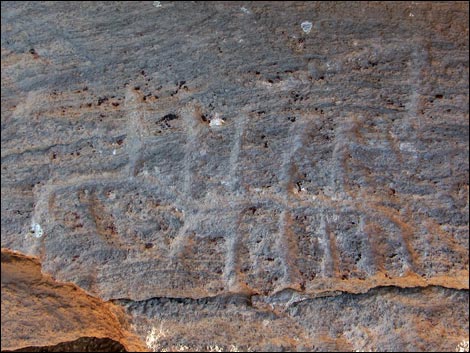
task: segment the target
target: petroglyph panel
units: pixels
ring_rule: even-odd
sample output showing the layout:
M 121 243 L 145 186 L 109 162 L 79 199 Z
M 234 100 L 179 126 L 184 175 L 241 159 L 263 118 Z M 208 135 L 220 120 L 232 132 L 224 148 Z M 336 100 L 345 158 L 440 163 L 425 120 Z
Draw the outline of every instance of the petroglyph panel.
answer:
M 249 348 L 249 340 L 261 340 L 258 350 L 433 350 L 451 347 L 432 338 L 414 334 L 409 322 L 437 317 L 441 308 L 432 303 L 429 315 L 421 316 L 421 302 L 445 296 L 445 304 L 467 298 L 469 261 L 468 234 L 469 214 L 468 3 L 460 2 L 361 3 L 300 2 L 295 3 L 159 2 L 2 2 L 1 193 L 1 247 L 38 257 L 43 272 L 61 281 L 72 282 L 99 299 L 129 301 L 144 314 L 155 303 L 199 303 L 223 305 L 236 299 L 256 311 L 248 327 L 244 315 L 224 314 L 211 326 L 195 314 L 184 324 L 172 324 L 180 345 L 162 345 L 170 335 L 153 311 L 147 320 L 134 319 L 149 349 L 196 347 L 207 350 L 229 349 L 232 335 L 237 348 Z M 327 312 L 328 307 L 338 312 L 355 302 L 390 305 L 380 313 L 408 311 L 400 300 L 379 301 L 394 291 L 415 301 L 416 316 L 394 317 L 393 322 L 355 320 Z M 468 321 L 457 316 L 443 309 L 458 325 L 440 325 L 455 348 Z M 216 332 L 206 346 L 194 344 L 193 332 L 184 342 L 189 327 L 198 332 Z M 226 328 L 231 333 L 226 340 L 211 340 Z M 371 333 L 373 322 L 379 322 L 382 330 Z M 252 332 L 259 329 L 266 334 L 265 339 Z M 289 320 L 305 313 L 309 319 Z M 393 287 L 390 293 L 376 287 Z M 412 344 L 419 339 L 430 344 Z M 420 287 L 416 293 L 404 289 Z

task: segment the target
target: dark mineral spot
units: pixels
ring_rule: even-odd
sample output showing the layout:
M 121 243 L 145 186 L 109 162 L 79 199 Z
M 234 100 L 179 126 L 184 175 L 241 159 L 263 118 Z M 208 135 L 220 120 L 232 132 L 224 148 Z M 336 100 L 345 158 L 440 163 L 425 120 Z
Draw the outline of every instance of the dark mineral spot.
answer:
M 99 96 L 97 105 L 99 106 L 108 100 L 108 98 L 106 97 L 100 97 Z
M 158 122 L 168 122 L 179 118 L 178 115 L 171 113 L 169 114 L 168 114 L 164 116 L 160 119 L 159 118 Z

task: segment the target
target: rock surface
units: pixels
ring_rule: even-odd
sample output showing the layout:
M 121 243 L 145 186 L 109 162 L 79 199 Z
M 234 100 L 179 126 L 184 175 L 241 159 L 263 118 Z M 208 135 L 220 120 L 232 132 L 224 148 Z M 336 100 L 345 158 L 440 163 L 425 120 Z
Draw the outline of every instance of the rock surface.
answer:
M 62 282 L 71 282 L 119 311 L 122 306 L 148 349 L 355 350 L 452 350 L 462 341 L 468 341 L 469 219 L 468 3 L 449 2 L 373 3 L 155 2 L 2 2 L 1 193 L 2 200 L 1 247 L 39 258 L 43 272 Z M 62 334 L 49 332 L 40 345 L 33 334 L 22 339 L 2 334 L 2 349 L 57 345 Z M 79 337 L 106 337 L 124 343 L 114 335 L 100 336 L 88 334 L 86 325 Z
M 34 352 L 34 346 L 41 347 L 53 345 L 59 345 L 60 351 L 64 351 L 68 342 L 76 341 L 77 347 L 87 347 L 86 341 L 97 342 L 101 341 L 112 347 L 109 341 L 122 342 L 129 351 L 143 348 L 137 339 L 125 328 L 129 328 L 123 311 L 115 306 L 88 295 L 74 285 L 58 283 L 48 276 L 41 273 L 41 266 L 37 260 L 8 250 L 1 250 L 1 269 L 2 321 L 1 329 L 2 343 L 2 350 L 14 349 L 20 347 L 27 347 Z M 99 344 L 93 344 L 94 350 L 102 351 Z
M 120 302 L 138 323 L 137 330 L 146 340 L 148 346 L 155 351 L 321 351 L 453 351 L 462 339 L 468 336 L 468 292 L 433 287 L 417 289 L 377 288 L 360 295 L 344 294 L 314 299 L 298 298 L 295 291 L 270 300 L 262 306 L 256 300 L 240 297 L 191 299 L 151 299 L 144 302 Z

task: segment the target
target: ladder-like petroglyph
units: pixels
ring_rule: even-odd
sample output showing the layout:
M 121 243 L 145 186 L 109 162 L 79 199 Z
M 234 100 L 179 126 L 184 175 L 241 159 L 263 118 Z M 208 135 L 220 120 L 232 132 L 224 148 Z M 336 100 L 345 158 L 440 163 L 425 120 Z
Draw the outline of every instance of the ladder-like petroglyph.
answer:
M 124 328 L 129 323 L 150 351 L 366 351 L 455 350 L 459 342 L 468 341 L 468 301 L 468 151 L 468 16 L 468 4 L 461 2 L 380 3 L 278 2 L 245 4 L 182 2 L 2 2 L 1 217 L 2 248 L 38 255 L 38 267 L 54 289 L 62 281 L 103 300 Z M 30 347 L 40 350 L 37 336 L 47 349 L 61 340 L 76 344 L 85 331 L 78 329 L 65 338 L 33 316 L 23 315 L 24 302 L 9 310 L 32 334 L 3 324 L 2 336 L 12 350 Z M 30 298 L 64 310 L 45 290 Z M 108 337 L 130 336 L 124 330 Z M 4 263 L 17 266 L 9 254 Z
M 447 109 L 442 93 L 428 97 L 431 86 L 425 72 L 433 63 L 429 45 L 416 36 L 412 46 L 393 50 L 393 43 L 374 42 L 372 46 L 343 56 L 335 53 L 325 65 L 314 65 L 311 72 L 286 68 L 270 73 L 241 73 L 240 79 L 256 80 L 240 88 L 229 86 L 230 97 L 217 100 L 211 86 L 201 78 L 189 82 L 162 77 L 174 70 L 168 66 L 158 74 L 142 69 L 133 72 L 124 88 L 92 95 L 93 86 L 57 94 L 34 90 L 8 114 L 7 125 L 29 115 L 34 123 L 1 131 L 23 143 L 25 137 L 43 114 L 49 117 L 44 125 L 62 133 L 55 144 L 39 129 L 22 149 L 11 143 L 2 152 L 6 183 L 32 189 L 31 223 L 26 237 L 39 253 L 51 248 L 58 263 L 66 263 L 64 252 L 58 244 L 64 236 L 75 241 L 68 251 L 78 253 L 99 243 L 97 251 L 88 253 L 111 274 L 98 273 L 100 280 L 120 282 L 132 295 L 132 285 L 125 286 L 126 277 L 136 276 L 141 268 L 149 280 L 142 295 L 171 294 L 172 290 L 206 297 L 228 291 L 270 294 L 287 288 L 314 293 L 324 290 L 348 290 L 361 281 L 361 290 L 382 284 L 432 280 L 452 267 L 452 258 L 465 258 L 462 242 L 463 197 L 468 190 L 462 182 L 439 193 L 441 183 L 465 171 L 465 165 L 458 162 L 463 147 L 453 147 L 442 158 L 421 140 L 430 119 L 423 114 L 429 100 L 436 99 Z M 435 165 L 434 155 L 450 165 L 451 170 L 435 180 L 422 173 L 423 164 Z M 461 146 L 458 123 L 450 132 L 432 125 L 436 136 L 446 133 Z M 90 265 L 78 258 L 69 265 L 76 273 Z M 348 74 L 354 82 L 354 91 L 346 91 L 343 83 Z M 165 272 L 175 274 L 166 285 L 157 285 Z M 387 67 L 383 77 L 369 75 L 380 65 Z M 34 168 L 15 169 L 14 162 L 34 164 Z M 48 109 L 40 104 L 50 96 L 55 98 Z M 197 272 L 211 274 L 205 284 Z M 437 261 L 448 261 L 436 271 Z M 356 102 L 371 96 L 363 105 Z M 455 224 L 445 224 L 454 216 Z M 262 87 L 251 92 L 247 87 Z M 460 106 L 453 102 L 448 109 Z M 121 292 L 106 293 L 111 297 Z

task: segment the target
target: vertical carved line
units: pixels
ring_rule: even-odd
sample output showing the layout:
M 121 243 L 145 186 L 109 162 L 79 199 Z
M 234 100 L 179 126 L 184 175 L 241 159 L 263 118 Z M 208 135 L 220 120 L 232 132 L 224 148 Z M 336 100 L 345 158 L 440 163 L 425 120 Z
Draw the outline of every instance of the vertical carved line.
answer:
M 243 213 L 243 209 L 238 216 L 233 228 L 233 232 L 228 237 L 226 241 L 226 256 L 224 273 L 224 277 L 227 287 L 231 291 L 238 292 L 243 288 L 238 274 L 239 268 L 238 250 L 241 240 L 240 229 Z M 235 122 L 235 129 L 232 146 L 229 159 L 230 176 L 230 189 L 235 192 L 238 188 L 239 179 L 238 172 L 238 166 L 244 133 L 244 127 L 247 121 L 246 115 L 242 114 Z
M 138 97 L 137 93 L 133 91 L 131 87 L 128 87 L 125 98 L 125 106 L 127 118 L 127 150 L 129 157 L 128 171 L 127 172 L 128 177 L 133 178 L 136 174 L 139 161 L 141 157 L 141 152 L 143 145 L 143 127 L 142 120 L 144 112 L 138 102 Z
M 193 172 L 191 167 L 193 158 L 194 152 L 197 148 L 197 137 L 196 120 L 192 112 L 185 110 L 182 115 L 186 130 L 186 140 L 184 157 L 183 162 L 183 194 L 187 199 L 192 200 L 191 189 L 193 177 Z
M 183 178 L 182 191 L 181 195 L 183 199 L 181 201 L 186 210 L 184 224 L 176 236 L 171 246 L 170 256 L 173 257 L 178 254 L 182 253 L 185 243 L 187 235 L 186 234 L 191 222 L 192 225 L 198 216 L 192 214 L 190 209 L 192 205 L 192 187 L 193 173 L 192 168 L 193 157 L 198 145 L 198 136 L 196 112 L 190 108 L 187 108 L 182 111 L 182 118 L 185 126 L 186 138 L 186 142 L 184 147 L 183 168 Z
M 368 275 L 372 275 L 376 274 L 379 270 L 383 270 L 383 263 L 380 263 L 377 257 L 375 252 L 376 246 L 372 236 L 367 228 L 366 223 L 365 217 L 361 215 L 359 222 L 359 232 L 361 233 L 362 241 L 364 245 L 365 253 L 364 255 L 368 260 L 366 264 L 366 271 Z
M 324 253 L 324 257 L 321 266 L 321 272 L 324 277 L 337 277 L 339 271 L 338 270 L 339 260 L 336 248 L 336 244 L 334 236 L 323 214 L 321 214 L 320 228 L 320 232 L 322 235 L 321 244 L 322 242 Z
M 302 132 L 304 128 L 304 124 L 299 124 L 293 123 L 289 129 L 288 134 L 288 139 L 292 139 L 292 143 L 282 156 L 282 160 L 280 177 L 280 181 L 283 203 L 283 208 L 279 217 L 278 230 L 277 247 L 281 255 L 281 261 L 284 268 L 284 273 L 282 282 L 286 285 L 300 284 L 298 270 L 289 263 L 289 258 L 294 258 L 295 254 L 292 254 L 295 248 L 293 243 L 294 239 L 290 231 L 290 212 L 288 208 L 289 195 L 293 177 L 293 159 L 298 150 L 303 146 L 303 136 Z
M 229 161 L 231 182 L 230 183 L 232 191 L 238 190 L 239 177 L 237 173 L 239 160 L 242 144 L 244 133 L 244 128 L 247 121 L 246 116 L 242 114 L 235 122 L 235 127 L 234 142 L 231 149 Z

